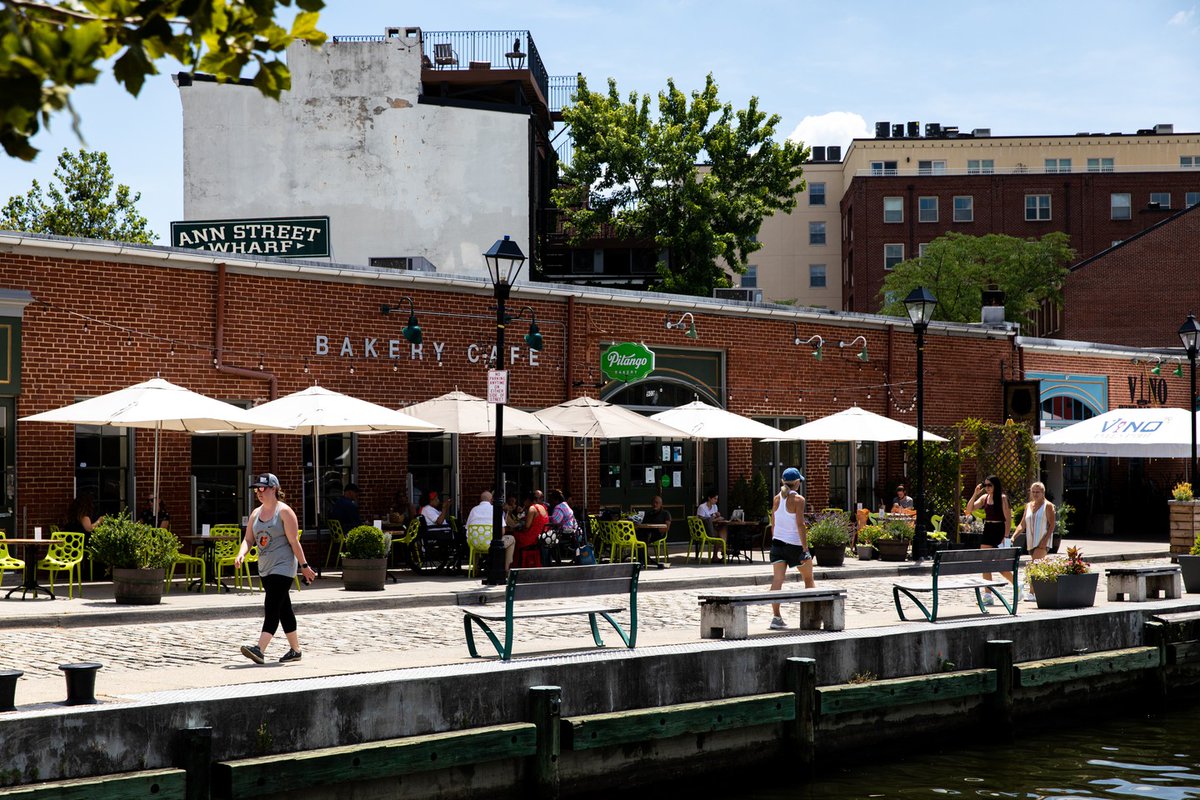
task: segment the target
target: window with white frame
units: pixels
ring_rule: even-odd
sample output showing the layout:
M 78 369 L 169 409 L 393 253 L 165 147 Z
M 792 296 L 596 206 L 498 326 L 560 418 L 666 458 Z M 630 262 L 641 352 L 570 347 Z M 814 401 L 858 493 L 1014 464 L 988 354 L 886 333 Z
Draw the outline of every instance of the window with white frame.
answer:
M 825 288 L 827 284 L 826 269 L 826 264 L 811 264 L 809 267 L 809 284 L 810 288 Z
M 1150 204 L 1157 204 L 1160 209 L 1171 209 L 1171 194 L 1168 192 L 1152 192 L 1150 195 Z
M 1194 156 L 1180 156 L 1180 168 L 1189 168 L 1200 169 L 1200 155 L 1196 155 Z
M 1071 158 L 1048 158 L 1044 160 L 1045 173 L 1070 173 L 1072 170 Z
M 904 244 L 899 243 L 884 244 L 884 266 L 886 270 L 891 270 L 904 260 Z
M 969 159 L 967 162 L 967 174 L 994 174 L 994 159 Z
M 925 256 L 930 243 L 918 243 L 918 257 L 922 258 Z
M 938 222 L 938 196 L 923 196 L 918 198 L 919 222 L 926 223 Z
M 1200 204 L 1200 191 L 1194 192 L 1189 191 L 1185 193 L 1185 207 L 1189 207 Z
M 898 170 L 898 161 L 871 161 L 871 171 L 872 175 L 896 175 Z
M 1089 172 L 1113 172 L 1115 168 L 1115 162 L 1114 158 L 1089 158 L 1087 161 L 1087 168 Z
M 946 161 L 942 160 L 918 160 L 918 172 L 922 175 L 944 175 L 946 172 Z
M 1131 194 L 1127 193 L 1112 193 L 1110 201 L 1110 218 L 1114 220 L 1126 220 L 1131 219 Z
M 973 222 L 973 196 L 955 196 L 953 199 L 953 222 Z
M 826 223 L 822 221 L 809 221 L 809 245 L 826 245 Z
M 884 216 L 883 221 L 886 223 L 899 223 L 903 222 L 903 197 L 883 197 Z
M 826 206 L 826 184 L 823 182 L 813 182 L 809 184 L 809 206 Z
M 1030 194 L 1025 196 L 1025 221 L 1047 221 L 1051 219 L 1051 196 L 1048 194 Z

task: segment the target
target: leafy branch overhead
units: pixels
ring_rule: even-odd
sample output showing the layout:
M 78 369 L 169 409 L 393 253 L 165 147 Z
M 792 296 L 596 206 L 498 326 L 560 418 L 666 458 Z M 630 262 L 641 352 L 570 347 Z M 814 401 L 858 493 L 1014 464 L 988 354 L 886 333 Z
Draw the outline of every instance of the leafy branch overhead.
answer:
M 295 0 L 298 11 L 289 31 L 274 22 L 275 15 L 294 0 L 95 0 L 50 2 L 39 0 L 8 0 L 0 5 L 0 139 L 7 155 L 31 161 L 39 151 L 29 142 L 57 112 L 68 111 L 78 136 L 80 121 L 69 100 L 74 87 L 97 83 L 103 62 L 112 60 L 113 75 L 131 95 L 137 96 L 148 76 L 159 74 L 155 63 L 170 58 L 186 69 L 210 74 L 222 81 L 237 80 L 252 61 L 258 66 L 252 82 L 264 95 L 276 98 L 290 86 L 290 73 L 279 57 L 295 39 L 319 46 L 327 37 L 315 28 L 323 0 Z
M 658 96 L 656 114 L 652 114 L 650 96 L 632 93 L 624 100 L 610 78 L 607 95 L 590 91 L 582 77 L 572 105 L 562 111 L 574 141 L 573 162 L 564 167 L 560 187 L 553 192 L 554 204 L 562 211 L 571 240 L 575 245 L 603 236 L 644 244 L 669 253 L 669 263 L 659 263 L 659 289 L 675 293 L 705 295 L 714 287 L 729 286 L 726 269 L 744 274 L 749 255 L 761 247 L 756 237 L 764 217 L 794 208 L 796 194 L 804 189 L 801 167 L 810 152 L 799 142 L 774 140 L 779 117 L 761 112 L 754 97 L 742 111 L 718 100 L 718 88 L 710 73 L 703 89 L 687 96 L 671 81 Z

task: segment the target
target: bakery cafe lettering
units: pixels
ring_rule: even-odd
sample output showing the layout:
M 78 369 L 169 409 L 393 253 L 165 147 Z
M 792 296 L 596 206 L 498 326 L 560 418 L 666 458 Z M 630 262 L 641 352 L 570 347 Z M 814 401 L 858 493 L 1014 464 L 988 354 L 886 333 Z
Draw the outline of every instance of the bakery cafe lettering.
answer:
M 469 343 L 462 351 L 449 351 L 446 342 L 436 342 L 426 341 L 421 344 L 412 344 L 402 338 L 353 338 L 346 335 L 340 338 L 317 334 L 314 345 L 314 355 L 320 357 L 414 361 L 423 362 L 427 360 L 440 364 L 454 355 L 462 355 L 469 364 L 486 364 L 495 361 L 496 348 L 494 344 Z M 512 365 L 526 363 L 531 367 L 539 367 L 539 352 L 523 346 L 509 346 L 505 362 Z

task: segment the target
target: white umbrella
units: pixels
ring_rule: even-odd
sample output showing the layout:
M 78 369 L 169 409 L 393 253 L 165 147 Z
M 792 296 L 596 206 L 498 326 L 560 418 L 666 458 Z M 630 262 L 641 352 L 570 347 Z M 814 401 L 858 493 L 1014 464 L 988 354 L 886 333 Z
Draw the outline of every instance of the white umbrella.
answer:
M 616 405 L 588 397 L 581 397 L 533 413 L 537 418 L 561 434 L 584 438 L 612 439 L 645 437 L 650 438 L 691 438 L 687 433 L 671 426 Z M 585 450 L 584 463 L 584 505 L 586 510 L 588 498 L 588 458 Z
M 1131 408 L 1117 409 L 1042 435 L 1036 445 L 1039 453 L 1056 455 L 1082 455 L 1108 457 L 1138 457 L 1191 458 L 1192 413 L 1183 408 Z
M 787 430 L 777 437 L 781 441 L 794 440 L 817 441 L 863 441 L 872 442 L 911 441 L 917 438 L 917 427 L 856 407 L 852 407 L 842 411 Z M 923 438 L 927 441 L 946 442 L 946 438 L 924 431 Z
M 651 418 L 687 432 L 692 438 L 705 439 L 722 439 L 739 438 L 762 439 L 778 438 L 781 434 L 778 429 L 716 406 L 697 400 L 690 403 L 652 415 Z M 702 467 L 697 446 L 696 473 L 696 489 L 698 493 L 703 491 L 700 482 Z
M 153 479 L 154 512 L 157 514 L 159 473 L 159 440 L 161 430 L 195 432 L 248 431 L 262 429 L 266 432 L 289 432 L 283 422 L 263 429 L 249 411 L 189 390 L 158 377 L 133 386 L 50 411 L 23 417 L 21 421 L 62 423 L 67 424 L 142 428 L 155 430 L 155 449 Z
M 261 430 L 313 436 L 314 508 L 318 526 L 320 518 L 320 481 L 318 435 L 343 433 L 398 432 L 419 432 L 436 433 L 442 431 L 441 427 L 393 409 L 316 386 L 312 386 L 253 408 L 248 413 L 252 421 L 259 423 Z M 281 427 L 288 429 L 284 431 L 270 430 Z

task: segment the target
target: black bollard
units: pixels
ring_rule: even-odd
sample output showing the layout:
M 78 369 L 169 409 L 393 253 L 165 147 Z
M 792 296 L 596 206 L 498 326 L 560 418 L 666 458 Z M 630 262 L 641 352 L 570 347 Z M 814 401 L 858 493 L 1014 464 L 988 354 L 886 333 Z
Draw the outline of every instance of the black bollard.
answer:
M 97 662 L 82 662 L 73 664 L 65 664 L 58 667 L 65 672 L 67 687 L 67 694 L 66 705 L 96 704 L 96 699 L 94 694 L 96 673 L 103 665 Z
M 15 701 L 15 692 L 17 681 L 23 674 L 22 671 L 13 670 L 9 671 L 0 671 L 0 712 L 12 711 L 16 710 Z

